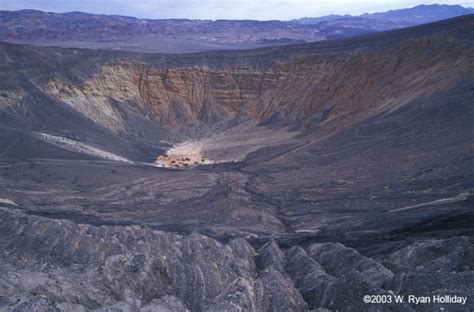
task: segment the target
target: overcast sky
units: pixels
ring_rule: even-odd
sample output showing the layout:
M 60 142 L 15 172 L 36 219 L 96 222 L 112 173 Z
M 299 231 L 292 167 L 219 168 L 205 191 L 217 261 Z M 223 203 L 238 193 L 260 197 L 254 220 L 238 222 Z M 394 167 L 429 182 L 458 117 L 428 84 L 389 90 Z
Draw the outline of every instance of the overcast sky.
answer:
M 141 1 L 127 0 L 0 0 L 0 10 L 36 9 L 53 12 L 62 12 L 79 11 L 91 13 L 133 16 L 143 18 L 179 18 L 202 19 L 254 19 L 265 20 L 276 19 L 285 20 L 303 17 L 315 17 L 330 14 L 358 14 L 385 11 L 393 9 L 412 7 L 421 4 L 458 4 L 469 7 L 474 7 L 474 1 L 446 1 L 440 0 L 436 1 L 394 0 L 334 0 L 326 1 L 304 0 L 180 0 L 145 0 Z

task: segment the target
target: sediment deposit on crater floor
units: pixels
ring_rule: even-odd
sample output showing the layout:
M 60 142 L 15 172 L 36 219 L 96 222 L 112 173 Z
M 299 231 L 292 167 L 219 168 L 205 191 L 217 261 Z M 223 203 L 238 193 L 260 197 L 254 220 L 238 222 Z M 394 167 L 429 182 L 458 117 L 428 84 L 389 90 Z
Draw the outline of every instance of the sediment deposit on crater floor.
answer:
M 203 148 L 204 144 L 200 142 L 185 142 L 180 144 L 179 144 L 168 150 L 165 154 L 161 155 L 157 158 L 156 163 L 161 166 L 166 168 L 185 169 L 185 168 L 208 164 L 213 164 L 212 160 L 206 158 L 202 153 Z
M 473 194 L 474 150 L 474 19 L 471 15 L 427 25 L 336 41 L 243 51 L 225 51 L 175 55 L 128 53 L 115 51 L 66 49 L 0 43 L 0 311 L 432 311 L 454 307 L 441 304 L 418 306 L 408 303 L 387 306 L 363 304 L 363 295 L 454 294 L 474 299 Z M 473 299 L 460 309 L 474 310 Z

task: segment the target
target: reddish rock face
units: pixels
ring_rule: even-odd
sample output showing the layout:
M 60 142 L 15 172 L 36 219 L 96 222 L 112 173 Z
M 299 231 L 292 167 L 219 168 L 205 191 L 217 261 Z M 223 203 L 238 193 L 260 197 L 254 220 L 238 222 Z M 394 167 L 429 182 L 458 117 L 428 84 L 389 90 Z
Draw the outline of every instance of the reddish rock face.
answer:
M 158 121 L 163 126 L 178 129 L 199 123 L 212 124 L 239 116 L 261 121 L 271 117 L 271 123 L 281 126 L 296 125 L 302 130 L 318 127 L 320 133 L 328 133 L 342 129 L 349 125 L 372 115 L 396 109 L 416 99 L 427 97 L 450 87 L 456 82 L 474 74 L 473 66 L 465 66 L 472 58 L 473 52 L 442 40 L 442 34 L 431 37 L 405 41 L 390 51 L 357 51 L 311 56 L 296 56 L 284 61 L 275 60 L 270 68 L 265 70 L 252 68 L 217 68 L 205 64 L 183 67 L 157 69 L 151 64 L 124 62 L 103 65 L 100 72 L 81 86 L 64 83 L 59 88 L 57 82 L 51 82 L 44 88 L 86 114 L 91 110 L 83 106 L 94 107 L 95 111 L 90 118 L 108 127 L 119 128 L 121 117 L 110 104 L 110 99 L 126 104 L 131 109 L 143 113 Z M 107 111 L 97 112 L 97 103 L 101 103 Z M 110 125 L 110 115 L 118 125 Z M 98 118 L 102 113 L 108 118 Z

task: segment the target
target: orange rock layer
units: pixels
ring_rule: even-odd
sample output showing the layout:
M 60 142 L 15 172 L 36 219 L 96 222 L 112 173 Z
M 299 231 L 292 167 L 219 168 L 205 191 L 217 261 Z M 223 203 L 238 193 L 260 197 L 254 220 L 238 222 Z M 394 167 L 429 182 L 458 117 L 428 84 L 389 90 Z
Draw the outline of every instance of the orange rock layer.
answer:
M 97 117 L 97 109 L 90 113 L 92 119 L 114 129 L 107 120 L 113 119 L 120 125 L 120 114 L 111 107 L 110 100 L 123 102 L 132 110 L 143 113 L 167 127 L 178 129 L 199 122 L 211 124 L 238 116 L 243 116 L 261 121 L 271 117 L 273 122 L 280 125 L 299 124 L 301 130 L 318 127 L 320 133 L 331 132 L 363 119 L 371 115 L 398 108 L 420 97 L 430 96 L 451 86 L 454 82 L 473 75 L 473 67 L 462 66 L 474 53 L 442 41 L 422 39 L 407 41 L 394 51 L 340 53 L 294 58 L 285 62 L 275 61 L 273 67 L 265 71 L 243 68 L 215 69 L 206 65 L 183 68 L 155 69 L 147 64 L 127 63 L 105 64 L 99 73 L 81 86 L 71 86 L 69 82 L 53 81 L 44 88 L 79 110 L 84 110 L 88 102 L 92 106 L 102 105 L 107 108 L 102 119 Z

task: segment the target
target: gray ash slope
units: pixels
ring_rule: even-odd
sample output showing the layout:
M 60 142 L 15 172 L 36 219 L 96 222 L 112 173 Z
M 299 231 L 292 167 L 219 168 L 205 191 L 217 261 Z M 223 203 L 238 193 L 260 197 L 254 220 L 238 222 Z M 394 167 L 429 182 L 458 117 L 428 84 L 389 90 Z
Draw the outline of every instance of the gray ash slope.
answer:
M 474 258 L 473 238 L 474 60 L 474 19 L 473 15 L 407 29 L 323 43 L 242 51 L 232 51 L 179 55 L 155 55 L 1 44 L 0 61 L 0 309 L 7 311 L 84 311 L 303 311 L 320 308 L 336 311 L 431 311 L 440 307 L 451 310 L 453 305 L 363 305 L 364 294 L 469 295 L 467 306 L 453 306 L 461 311 L 473 310 Z M 203 153 L 229 161 L 183 170 L 172 170 L 150 166 L 154 158 L 178 142 L 203 142 Z

